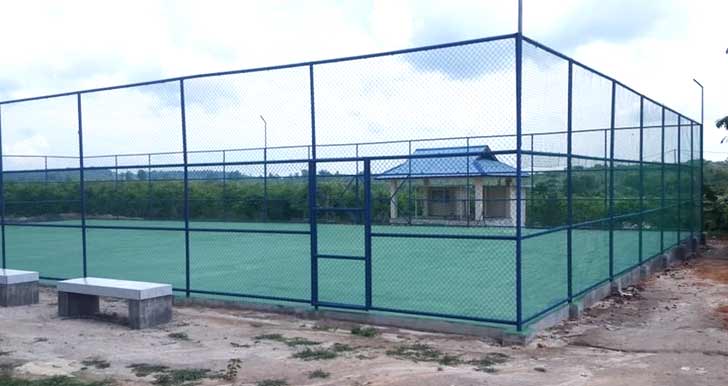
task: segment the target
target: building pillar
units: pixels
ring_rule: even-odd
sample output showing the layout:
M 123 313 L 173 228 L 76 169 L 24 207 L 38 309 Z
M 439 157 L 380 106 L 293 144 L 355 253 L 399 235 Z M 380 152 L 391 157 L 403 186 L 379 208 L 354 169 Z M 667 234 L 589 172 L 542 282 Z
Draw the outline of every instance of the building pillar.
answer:
M 428 217 L 429 215 L 429 208 L 430 192 L 430 188 L 429 190 L 430 184 L 429 179 L 425 178 L 424 180 L 423 178 L 423 190 L 424 194 L 423 207 L 423 217 Z
M 521 227 L 525 227 L 527 215 L 526 208 L 527 207 L 526 203 L 527 195 L 526 196 L 527 191 L 526 187 L 522 184 L 521 191 Z
M 463 187 L 458 187 L 456 190 L 456 196 L 455 194 L 456 203 L 455 207 L 456 213 L 456 217 L 461 220 L 467 218 L 466 206 L 466 202 L 467 198 L 466 189 Z
M 481 178 L 474 179 L 475 199 L 475 221 L 482 221 L 484 217 L 484 195 L 483 182 Z
M 396 195 L 398 183 L 398 180 L 392 178 L 389 182 L 390 207 L 390 219 L 394 219 L 398 218 L 398 209 L 396 199 Z
M 509 202 L 510 226 L 516 227 L 517 223 L 517 210 L 516 212 L 517 204 L 517 200 L 516 187 L 509 178 L 507 183 L 507 187 Z

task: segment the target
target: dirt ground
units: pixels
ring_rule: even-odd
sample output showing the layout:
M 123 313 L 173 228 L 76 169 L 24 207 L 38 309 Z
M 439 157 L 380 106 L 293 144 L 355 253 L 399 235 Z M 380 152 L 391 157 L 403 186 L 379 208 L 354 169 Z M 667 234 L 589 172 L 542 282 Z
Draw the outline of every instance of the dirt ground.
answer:
M 385 328 L 360 329 L 353 335 L 351 324 L 305 320 L 290 316 L 247 311 L 192 307 L 175 307 L 174 322 L 158 329 L 132 331 L 120 324 L 117 315 L 125 313 L 124 302 L 102 302 L 104 318 L 78 320 L 57 318 L 54 290 L 43 289 L 39 306 L 0 309 L 0 369 L 19 377 L 73 376 L 83 380 L 107 380 L 119 385 L 252 385 L 271 386 L 294 385 L 520 385 L 728 385 L 728 240 L 712 239 L 700 258 L 673 267 L 620 296 L 609 298 L 588 311 L 580 320 L 565 322 L 543 333 L 528 347 L 502 347 L 486 339 Z

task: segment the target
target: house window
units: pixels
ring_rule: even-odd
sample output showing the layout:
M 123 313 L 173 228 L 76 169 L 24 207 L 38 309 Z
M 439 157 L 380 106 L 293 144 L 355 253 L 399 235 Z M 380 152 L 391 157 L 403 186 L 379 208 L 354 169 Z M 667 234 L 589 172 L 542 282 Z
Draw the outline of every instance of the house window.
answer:
M 510 202 L 508 194 L 508 187 L 502 186 L 496 186 L 494 187 L 488 187 L 486 197 L 486 212 L 485 216 L 489 218 L 509 218 L 510 214 L 508 209 Z

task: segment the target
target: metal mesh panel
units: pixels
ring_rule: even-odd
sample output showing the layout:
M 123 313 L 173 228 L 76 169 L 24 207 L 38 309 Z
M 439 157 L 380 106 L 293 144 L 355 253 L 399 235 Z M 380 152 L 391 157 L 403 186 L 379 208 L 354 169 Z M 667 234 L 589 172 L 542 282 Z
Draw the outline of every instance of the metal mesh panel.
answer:
M 526 239 L 522 241 L 523 264 L 522 269 L 523 293 L 523 316 L 528 318 L 548 308 L 568 299 L 568 281 L 567 260 L 563 257 L 567 256 L 567 231 L 564 230 Z
M 184 233 L 180 231 L 170 231 L 103 229 L 87 229 L 87 236 L 88 272 L 89 276 L 113 278 L 118 279 L 168 283 L 177 288 L 185 288 L 185 256 Z
M 278 159 L 308 159 L 305 145 L 311 144 L 311 123 L 309 77 L 308 65 L 285 69 L 191 79 L 185 81 L 185 101 L 189 163 L 222 162 L 222 150 L 225 150 L 225 162 L 258 161 Z
M 314 66 L 317 144 L 347 143 L 434 138 L 442 138 L 444 132 L 449 137 L 471 136 L 514 133 L 513 126 L 515 119 L 515 74 L 514 39 L 494 41 L 352 61 L 335 62 Z M 403 146 L 394 154 L 403 154 L 408 149 Z
M 515 320 L 515 243 L 511 241 L 489 240 L 467 240 L 420 238 L 374 237 L 372 241 L 372 253 L 374 257 L 372 262 L 373 278 L 372 288 L 373 304 L 377 307 L 423 312 L 427 312 L 503 320 Z
M 43 276 L 53 278 L 64 279 L 77 277 L 82 275 L 82 253 L 81 230 L 72 228 L 21 226 L 6 226 L 5 233 L 6 260 L 8 268 L 37 271 Z
M 251 233 L 192 231 L 190 237 L 190 274 L 191 288 L 195 290 L 234 294 L 300 299 L 310 299 L 310 240 L 304 229 L 295 229 L 291 227 L 289 231 L 303 231 L 302 234 Z

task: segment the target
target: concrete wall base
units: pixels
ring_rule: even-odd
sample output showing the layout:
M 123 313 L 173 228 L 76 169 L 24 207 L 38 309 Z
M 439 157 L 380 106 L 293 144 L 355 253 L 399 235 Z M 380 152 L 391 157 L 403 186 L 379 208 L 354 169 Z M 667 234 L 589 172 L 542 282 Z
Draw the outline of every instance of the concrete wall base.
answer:
M 607 297 L 612 293 L 612 288 L 611 283 L 608 282 L 598 286 L 575 299 L 569 304 L 569 319 L 577 319 L 583 312 L 585 310 L 591 307 L 598 302 Z
M 162 324 L 170 322 L 172 318 L 173 295 L 141 300 L 128 300 L 128 312 L 129 324 L 132 329 L 141 329 L 153 327 Z
M 30 305 L 39 303 L 38 281 L 28 282 L 4 285 L 0 285 L 0 306 L 4 307 Z

